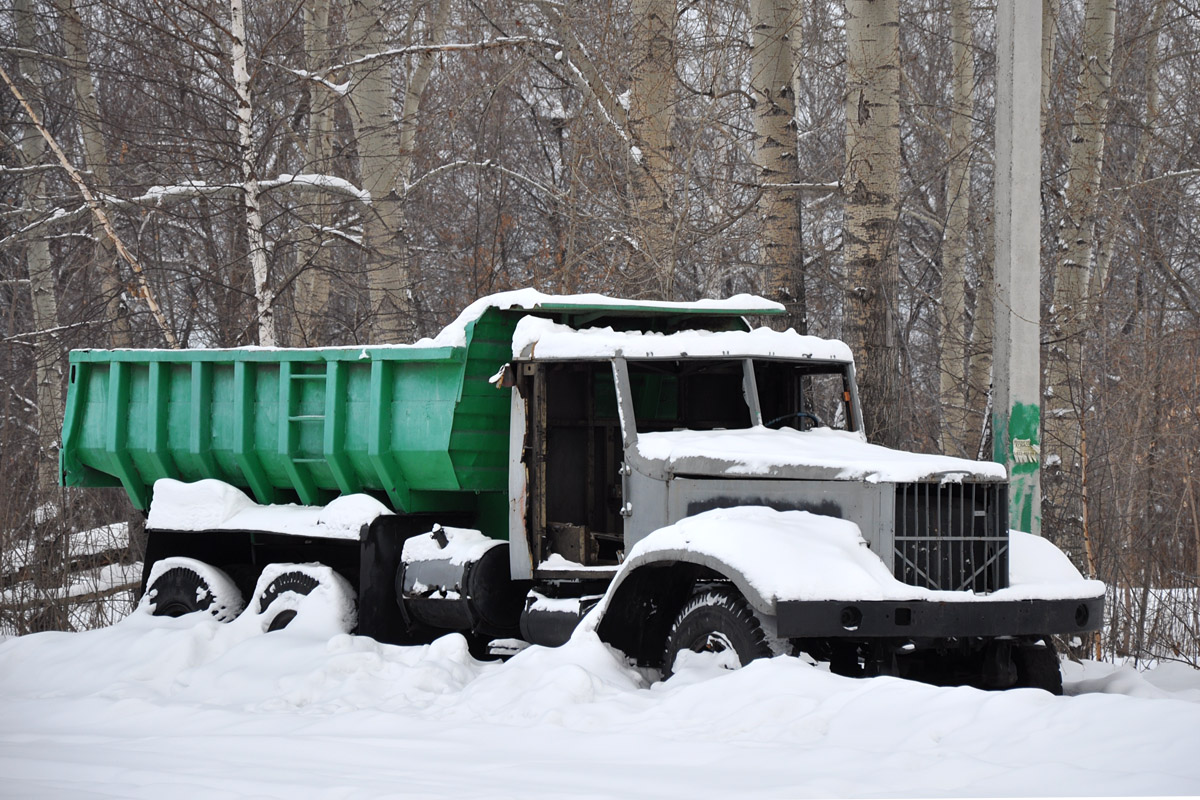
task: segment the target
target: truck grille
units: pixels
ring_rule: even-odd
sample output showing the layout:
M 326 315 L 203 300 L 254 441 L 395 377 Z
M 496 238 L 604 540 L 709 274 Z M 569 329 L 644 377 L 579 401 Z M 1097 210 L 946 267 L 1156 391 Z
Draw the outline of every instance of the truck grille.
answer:
M 911 483 L 897 485 L 895 509 L 894 576 L 906 584 L 938 590 L 965 590 L 975 592 L 991 592 L 1008 586 L 1008 485 L 992 483 Z

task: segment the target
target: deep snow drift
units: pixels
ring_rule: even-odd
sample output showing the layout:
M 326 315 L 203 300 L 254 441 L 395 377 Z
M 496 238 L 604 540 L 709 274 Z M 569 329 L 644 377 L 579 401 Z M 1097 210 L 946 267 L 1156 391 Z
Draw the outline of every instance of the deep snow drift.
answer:
M 838 677 L 798 659 L 782 657 L 729 673 L 702 665 L 655 684 L 587 633 L 556 650 L 533 646 L 502 665 L 472 660 L 461 636 L 451 634 L 423 647 L 394 647 L 310 625 L 262 635 L 255 626 L 217 623 L 201 614 L 171 620 L 138 613 L 112 628 L 76 634 L 46 633 L 0 642 L 0 796 L 16 798 L 267 797 L 561 797 L 568 798 L 1143 795 L 1200 793 L 1200 672 L 1170 663 L 1146 673 L 1102 664 L 1066 665 L 1067 698 L 1032 690 L 987 693 L 968 688 L 938 688 L 887 678 L 856 680 Z

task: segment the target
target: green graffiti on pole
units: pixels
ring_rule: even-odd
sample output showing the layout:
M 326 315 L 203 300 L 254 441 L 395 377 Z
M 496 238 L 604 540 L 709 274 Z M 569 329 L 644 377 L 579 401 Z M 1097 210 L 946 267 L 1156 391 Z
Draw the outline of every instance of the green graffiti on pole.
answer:
M 1006 426 L 1000 415 L 995 415 L 993 422 L 994 440 L 994 460 L 1007 466 L 1010 476 L 1010 523 L 1019 530 L 1034 531 L 1035 518 L 1034 509 L 1034 498 L 1040 466 L 1040 409 L 1037 404 L 1014 403 L 1010 409 Z

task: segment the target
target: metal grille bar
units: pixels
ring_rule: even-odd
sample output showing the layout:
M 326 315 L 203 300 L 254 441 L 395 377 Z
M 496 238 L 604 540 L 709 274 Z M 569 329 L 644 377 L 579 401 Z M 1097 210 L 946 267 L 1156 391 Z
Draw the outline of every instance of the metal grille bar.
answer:
M 893 574 L 906 584 L 938 590 L 962 590 L 980 593 L 991 592 L 1008 586 L 1008 518 L 1007 485 L 984 483 L 909 483 L 896 485 Z

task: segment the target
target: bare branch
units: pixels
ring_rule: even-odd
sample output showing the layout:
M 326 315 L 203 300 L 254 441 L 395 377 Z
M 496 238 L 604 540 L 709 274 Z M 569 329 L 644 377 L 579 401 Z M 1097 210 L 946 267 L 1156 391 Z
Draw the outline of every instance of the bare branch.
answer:
M 161 329 L 166 340 L 171 347 L 178 347 L 179 344 L 156 301 L 140 264 L 117 235 L 100 204 L 92 194 L 78 171 L 71 165 L 64 152 L 50 133 L 40 121 L 36 113 L 4 69 L 0 66 L 0 76 L 28 115 L 32 123 L 55 154 L 61 164 L 84 197 L 87 203 L 120 254 L 127 261 L 137 277 L 145 299 Z

